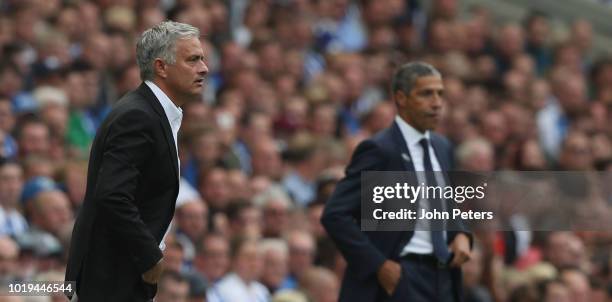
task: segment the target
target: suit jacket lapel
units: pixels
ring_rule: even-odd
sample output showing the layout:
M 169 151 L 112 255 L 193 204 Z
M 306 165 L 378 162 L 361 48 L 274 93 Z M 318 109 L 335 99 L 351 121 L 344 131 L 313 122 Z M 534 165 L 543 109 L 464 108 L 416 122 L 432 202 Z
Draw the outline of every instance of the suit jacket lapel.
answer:
M 401 161 L 404 165 L 405 170 L 410 171 L 415 171 L 414 164 L 413 164 L 411 155 L 408 149 L 407 144 L 403 136 L 399 127 L 396 122 L 393 122 L 392 127 L 392 135 L 395 145 L 399 148 L 401 159 Z M 443 144 L 435 134 L 431 133 L 431 143 L 435 154 L 441 166 L 442 171 L 450 171 L 451 169 L 449 159 L 445 153 L 445 148 Z
M 393 122 L 392 127 L 392 136 L 394 143 L 399 149 L 400 160 L 403 164 L 405 171 L 415 171 L 414 164 L 413 164 L 411 155 L 408 149 L 407 144 L 396 122 Z
M 138 89 L 139 93 L 142 94 L 149 103 L 153 108 L 156 113 L 160 116 L 162 126 L 164 130 L 163 132 L 166 139 L 166 142 L 169 149 L 173 167 L 174 167 L 175 179 L 178 183 L 179 176 L 178 171 L 178 167 L 177 148 L 175 145 L 173 136 L 171 128 L 168 119 L 162 106 L 157 98 L 147 85 L 143 82 Z
M 391 127 L 391 136 L 394 144 L 399 152 L 399 160 L 403 165 L 403 171 L 415 172 L 414 164 L 406 142 L 398 124 L 394 121 Z M 399 259 L 399 256 L 404 246 L 406 245 L 413 234 L 413 231 L 399 231 L 394 234 L 398 236 L 392 254 L 395 260 Z M 410 182 L 414 184 L 418 183 L 415 173 L 409 173 Z M 411 210 L 417 210 L 418 203 L 410 205 Z

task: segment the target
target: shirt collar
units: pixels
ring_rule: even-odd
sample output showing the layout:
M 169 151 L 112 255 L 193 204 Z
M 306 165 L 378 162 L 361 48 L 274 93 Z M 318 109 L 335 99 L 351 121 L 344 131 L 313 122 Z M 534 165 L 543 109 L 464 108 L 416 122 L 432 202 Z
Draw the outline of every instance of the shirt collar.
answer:
M 402 118 L 396 114 L 395 121 L 398 125 L 403 136 L 406 142 L 410 146 L 414 146 L 420 144 L 421 139 L 425 138 L 430 139 L 430 131 L 426 131 L 425 133 L 420 132 L 408 123 Z
M 167 117 L 171 124 L 178 122 L 182 119 L 182 109 L 175 104 L 156 84 L 151 81 L 146 80 L 145 83 L 153 92 L 159 101 Z

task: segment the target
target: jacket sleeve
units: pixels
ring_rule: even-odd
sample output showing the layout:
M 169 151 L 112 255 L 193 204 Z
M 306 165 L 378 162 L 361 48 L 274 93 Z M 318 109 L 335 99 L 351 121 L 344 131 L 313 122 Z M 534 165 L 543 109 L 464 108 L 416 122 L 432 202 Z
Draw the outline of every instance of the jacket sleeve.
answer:
M 149 160 L 153 146 L 152 130 L 155 125 L 153 120 L 145 111 L 131 110 L 119 115 L 111 124 L 103 144 L 104 148 L 93 199 L 102 216 L 106 221 L 111 234 L 122 242 L 135 263 L 137 270 L 142 274 L 155 265 L 163 257 L 156 240 L 141 218 L 135 199 L 144 166 Z
M 322 224 L 349 264 L 360 279 L 364 279 L 371 275 L 376 273 L 386 258 L 370 241 L 368 237 L 361 230 L 359 224 L 361 212 L 361 172 L 380 170 L 384 163 L 384 159 L 379 148 L 371 140 L 366 140 L 358 146 L 346 171 L 346 176 L 338 183 L 334 192 L 325 207 L 321 220 Z

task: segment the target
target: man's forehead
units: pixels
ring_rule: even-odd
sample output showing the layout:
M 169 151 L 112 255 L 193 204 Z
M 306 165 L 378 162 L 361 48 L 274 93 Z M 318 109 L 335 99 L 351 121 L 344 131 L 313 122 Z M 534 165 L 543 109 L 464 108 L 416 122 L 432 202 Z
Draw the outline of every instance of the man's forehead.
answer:
M 415 88 L 422 88 L 439 89 L 443 89 L 444 85 L 441 77 L 436 75 L 432 75 L 430 76 L 426 76 L 418 77 L 415 82 Z
M 198 39 L 194 37 L 194 38 L 181 39 L 177 40 L 176 44 L 177 48 L 177 51 L 192 52 L 199 52 L 203 53 L 202 44 L 199 39 Z

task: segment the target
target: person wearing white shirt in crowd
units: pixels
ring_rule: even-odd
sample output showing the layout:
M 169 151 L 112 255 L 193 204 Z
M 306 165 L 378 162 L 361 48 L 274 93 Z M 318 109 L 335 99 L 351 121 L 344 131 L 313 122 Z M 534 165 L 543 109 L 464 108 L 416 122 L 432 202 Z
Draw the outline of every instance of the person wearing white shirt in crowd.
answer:
M 7 162 L 0 164 L 0 235 L 16 236 L 28 230 L 28 225 L 22 214 L 17 209 L 18 203 L 23 187 L 23 170 L 16 162 Z
M 268 289 L 257 280 L 261 274 L 263 266 L 261 249 L 257 240 L 252 238 L 241 238 L 236 241 L 232 249 L 233 253 L 233 271 L 227 275 L 207 292 L 207 302 L 228 302 L 232 301 L 259 302 L 266 302 L 270 300 L 270 295 Z

